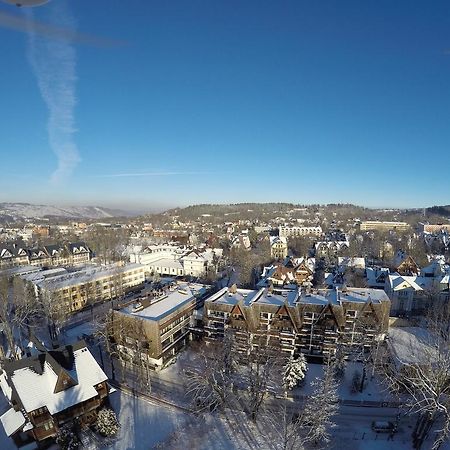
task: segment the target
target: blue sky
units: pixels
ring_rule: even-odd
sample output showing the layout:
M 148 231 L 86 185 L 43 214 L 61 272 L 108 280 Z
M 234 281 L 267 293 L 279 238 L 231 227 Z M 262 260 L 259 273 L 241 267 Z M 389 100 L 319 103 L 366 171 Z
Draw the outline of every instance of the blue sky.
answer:
M 156 208 L 209 202 L 282 201 L 305 203 L 351 202 L 368 206 L 420 206 L 450 203 L 450 183 L 447 172 L 450 162 L 450 1 L 263 1 L 191 1 L 55 0 L 31 12 L 0 4 L 0 53 L 3 59 L 0 74 L 0 140 L 1 156 L 0 201 L 24 201 L 55 204 L 88 204 L 131 208 Z M 39 33 L 4 20 L 13 15 L 28 24 L 47 23 L 78 31 L 73 41 L 49 41 Z

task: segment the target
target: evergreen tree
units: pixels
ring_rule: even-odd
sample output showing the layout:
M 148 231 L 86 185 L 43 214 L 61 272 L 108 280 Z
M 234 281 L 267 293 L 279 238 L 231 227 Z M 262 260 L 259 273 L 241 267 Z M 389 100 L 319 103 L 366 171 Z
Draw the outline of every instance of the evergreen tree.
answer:
M 283 384 L 286 390 L 292 390 L 296 385 L 297 387 L 298 382 L 304 379 L 306 375 L 307 367 L 307 363 L 305 358 L 303 354 L 300 354 L 296 360 L 291 356 L 287 362 L 284 372 L 283 380 Z
M 95 427 L 98 432 L 99 433 L 104 436 L 109 437 L 116 435 L 120 427 L 120 425 L 117 419 L 116 415 L 112 409 L 104 408 L 99 411 L 96 423 L 95 422 Z

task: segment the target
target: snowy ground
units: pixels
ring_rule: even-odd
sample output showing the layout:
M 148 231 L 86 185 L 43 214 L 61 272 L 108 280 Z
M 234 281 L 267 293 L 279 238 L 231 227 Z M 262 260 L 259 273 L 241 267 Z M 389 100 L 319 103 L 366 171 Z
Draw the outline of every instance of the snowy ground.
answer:
M 396 401 L 389 394 L 386 389 L 379 381 L 376 376 L 372 378 L 369 368 L 364 386 L 363 392 L 352 392 L 352 384 L 353 376 L 355 372 L 362 374 L 363 364 L 358 362 L 348 362 L 345 371 L 344 375 L 340 382 L 338 392 L 340 400 L 351 401 L 368 401 L 381 402 Z M 322 378 L 323 374 L 323 364 L 308 364 L 308 370 L 305 379 L 300 386 L 293 390 L 294 396 L 300 397 L 309 395 L 312 391 L 311 382 L 318 378 Z
M 263 418 L 257 425 L 253 423 L 241 412 L 227 411 L 223 414 L 211 414 L 200 416 L 152 402 L 119 391 L 110 395 L 111 403 L 119 418 L 121 428 L 118 437 L 111 443 L 105 447 L 111 450 L 189 449 L 208 450 L 235 450 L 258 449 L 277 450 L 276 441 L 268 435 L 268 427 Z M 392 441 L 387 440 L 390 435 L 373 433 L 371 429 L 372 420 L 394 420 L 397 412 L 396 408 L 373 408 L 350 406 L 341 406 L 340 413 L 336 420 L 337 425 L 332 434 L 333 449 L 364 450 L 408 450 L 412 448 L 410 439 L 413 423 L 411 418 L 402 418 L 398 432 Z M 153 382 L 156 394 L 180 404 L 185 404 L 183 381 L 183 371 L 188 368 L 197 364 L 198 354 L 194 344 L 179 355 L 176 363 L 155 375 Z M 383 401 L 392 400 L 376 380 L 367 375 L 367 383 L 363 393 L 351 393 L 352 380 L 355 370 L 362 371 L 362 363 L 348 363 L 339 391 L 340 398 L 347 401 Z M 317 377 L 321 377 L 323 373 L 323 365 L 310 363 L 304 384 L 294 390 L 295 396 L 300 398 L 311 393 L 310 383 Z M 84 334 L 90 334 L 92 330 L 90 323 L 86 323 L 66 331 L 67 343 L 75 341 Z M 0 450 L 14 450 L 15 447 L 0 425 Z M 6 411 L 7 405 L 1 394 L 0 413 Z M 100 447 L 95 443 L 83 448 L 92 450 Z M 431 445 L 424 445 L 423 450 L 428 450 Z
M 184 427 L 189 420 L 189 415 L 183 412 L 156 405 L 144 400 L 122 392 L 114 392 L 110 398 L 112 406 L 118 415 L 121 426 L 120 433 L 114 444 L 108 447 L 112 450 L 149 450 L 159 443 L 170 440 L 173 434 Z

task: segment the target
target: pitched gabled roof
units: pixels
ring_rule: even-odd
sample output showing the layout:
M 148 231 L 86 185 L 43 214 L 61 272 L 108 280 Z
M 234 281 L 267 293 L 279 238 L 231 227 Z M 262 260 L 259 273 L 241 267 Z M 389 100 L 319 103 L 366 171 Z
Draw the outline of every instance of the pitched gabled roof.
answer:
M 12 396 L 27 413 L 45 406 L 52 415 L 96 396 L 97 392 L 94 386 L 108 379 L 82 340 L 75 345 L 63 347 L 50 351 L 42 352 L 37 355 L 17 361 L 8 362 L 4 364 L 4 369 L 7 375 L 8 381 L 12 389 Z

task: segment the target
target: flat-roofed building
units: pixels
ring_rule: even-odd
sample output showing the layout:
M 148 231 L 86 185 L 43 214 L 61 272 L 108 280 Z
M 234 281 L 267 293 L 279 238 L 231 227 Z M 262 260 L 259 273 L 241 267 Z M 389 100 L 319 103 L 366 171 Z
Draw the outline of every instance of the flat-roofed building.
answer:
M 450 224 L 429 224 L 419 223 L 419 231 L 426 233 L 436 234 L 444 231 L 448 233 L 449 231 L 450 233 Z
M 406 222 L 384 221 L 362 221 L 360 224 L 360 230 L 363 231 L 391 231 L 389 230 L 407 231 L 411 229 L 410 225 Z
M 134 264 L 118 265 L 112 264 L 107 266 L 91 266 L 78 271 L 50 277 L 45 277 L 46 271 L 38 272 L 30 277 L 30 281 L 35 285 L 38 296 L 43 297 L 48 296 L 52 299 L 61 303 L 67 313 L 75 312 L 83 308 L 88 304 L 106 301 L 116 298 L 120 298 L 126 293 L 143 285 L 145 281 L 144 267 L 140 264 Z
M 225 332 L 231 332 L 241 346 L 239 351 L 243 352 L 262 339 L 289 355 L 301 353 L 319 357 L 335 354 L 338 342 L 350 347 L 357 345 L 370 346 L 376 337 L 384 335 L 388 329 L 390 301 L 385 292 L 377 289 L 348 288 L 343 290 L 333 289 L 323 289 L 308 294 L 298 289 L 274 294 L 269 289 L 247 290 L 231 288 L 224 288 L 205 300 L 204 309 L 205 342 L 223 339 Z
M 282 237 L 293 237 L 314 236 L 321 236 L 323 232 L 321 226 L 297 226 L 279 225 L 279 235 Z
M 137 357 L 147 361 L 152 369 L 159 370 L 176 355 L 181 348 L 185 346 L 191 338 L 191 330 L 195 324 L 194 311 L 205 291 L 205 285 L 190 283 L 180 282 L 172 285 L 158 296 L 151 296 L 132 303 L 120 310 L 114 311 L 111 323 L 111 328 L 115 344 L 122 355 L 132 360 Z

